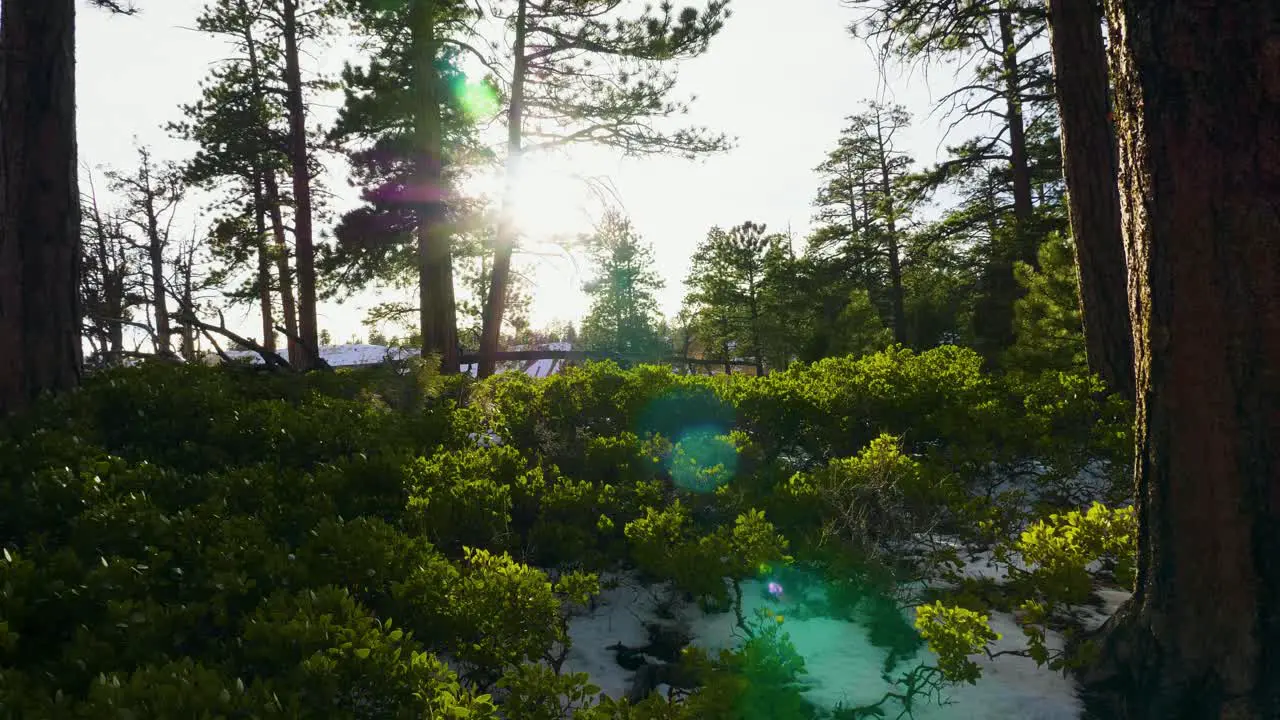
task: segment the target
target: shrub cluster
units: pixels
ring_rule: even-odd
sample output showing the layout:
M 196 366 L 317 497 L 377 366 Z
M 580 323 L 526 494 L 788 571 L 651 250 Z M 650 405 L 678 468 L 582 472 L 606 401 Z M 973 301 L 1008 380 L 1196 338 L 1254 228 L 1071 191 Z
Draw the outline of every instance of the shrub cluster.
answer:
M 79 718 L 101 717 L 552 718 L 745 718 L 768 687 L 775 717 L 810 717 L 793 682 L 804 667 L 776 623 L 763 622 L 743 648 L 714 658 L 690 651 L 683 663 L 702 688 L 680 702 L 654 696 L 633 702 L 599 697 L 584 675 L 561 674 L 569 615 L 599 592 L 599 572 L 627 567 L 717 609 L 732 606 L 729 581 L 752 577 L 762 564 L 805 565 L 838 574 L 854 598 L 877 603 L 873 577 L 892 577 L 884 551 L 934 527 L 990 534 L 1025 495 L 1069 511 L 1068 489 L 1086 467 L 1113 468 L 1125 464 L 1125 408 L 1100 397 L 1090 379 L 1061 375 L 1014 383 L 986 374 L 970 351 L 947 347 L 921 353 L 896 349 L 859 359 L 832 359 L 759 378 L 681 376 L 662 368 L 591 364 L 542 381 L 511 373 L 477 383 L 440 378 L 420 367 L 289 376 L 248 370 L 148 365 L 96 374 L 80 391 L 48 401 L 0 431 L 0 717 Z M 1031 529 L 1024 550 L 1058 558 L 1049 573 L 1069 573 L 1088 553 L 1063 556 L 1063 530 Z M 1033 481 L 993 491 L 990 478 L 1033 466 Z M 954 648 L 983 637 L 965 628 Z

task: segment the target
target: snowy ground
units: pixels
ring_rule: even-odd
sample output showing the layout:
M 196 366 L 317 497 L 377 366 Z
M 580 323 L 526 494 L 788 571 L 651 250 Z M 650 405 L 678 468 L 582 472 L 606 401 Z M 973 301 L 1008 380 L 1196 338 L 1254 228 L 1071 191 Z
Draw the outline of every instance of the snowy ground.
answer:
M 417 356 L 421 352 L 416 348 L 398 348 L 369 344 L 344 344 L 320 347 L 320 357 L 333 367 L 346 367 L 377 364 L 388 359 L 394 360 Z M 563 367 L 564 360 L 538 360 L 525 363 L 502 363 L 506 369 L 521 370 L 532 377 L 543 378 L 559 373 Z M 235 359 L 246 359 L 254 364 L 261 364 L 263 359 L 254 351 L 227 350 L 226 354 Z M 529 348 L 525 346 L 515 346 L 509 350 L 544 349 L 554 351 L 572 351 L 571 343 L 551 343 L 541 348 Z M 477 364 L 462 364 L 459 370 L 474 377 L 477 372 Z M 286 347 L 277 352 L 287 360 L 288 354 Z
M 641 586 L 629 576 L 620 576 L 618 586 L 603 592 L 595 612 L 572 619 L 569 627 L 573 645 L 562 671 L 585 672 L 608 696 L 625 697 L 636 674 L 619 666 L 612 646 L 644 647 L 648 642 L 646 624 L 655 623 L 679 626 L 694 638 L 693 645 L 712 651 L 736 647 L 745 640 L 732 612 L 708 614 L 693 605 L 681 604 L 662 620 L 656 606 L 663 588 Z M 743 582 L 743 616 L 749 620 L 760 607 L 783 617 L 782 627 L 806 663 L 805 696 L 818 707 L 852 706 L 873 703 L 894 687 L 881 677 L 887 650 L 871 644 L 867 627 L 858 621 L 813 614 L 812 592 L 806 590 L 805 597 L 770 597 L 764 580 Z M 1002 655 L 994 659 L 975 659 L 984 674 L 976 685 L 951 686 L 943 694 L 951 703 L 944 705 L 930 704 L 915 711 L 916 720 L 1075 720 L 1082 713 L 1074 682 L 1060 673 L 1037 667 L 1030 658 Z M 994 613 L 989 622 L 1003 638 L 991 647 L 992 652 L 1025 648 L 1025 638 L 1011 614 Z M 915 657 L 904 659 L 894 672 L 895 677 L 921 662 L 933 664 L 937 659 L 925 648 Z M 1113 612 L 1128 594 L 1118 591 L 1102 591 L 1105 607 L 1099 618 Z M 1051 648 L 1061 648 L 1063 638 L 1050 631 L 1048 639 Z M 983 575 L 981 562 L 966 565 L 966 574 Z

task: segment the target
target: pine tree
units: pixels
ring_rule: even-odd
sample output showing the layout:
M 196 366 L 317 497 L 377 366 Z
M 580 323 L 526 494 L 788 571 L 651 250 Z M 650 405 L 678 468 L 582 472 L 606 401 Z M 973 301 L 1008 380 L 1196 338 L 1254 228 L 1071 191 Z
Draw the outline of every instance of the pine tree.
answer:
M 1085 368 L 1085 350 L 1078 299 L 1075 264 L 1070 241 L 1056 232 L 1042 245 L 1038 270 L 1022 262 L 1016 267 L 1016 275 L 1026 294 L 1015 303 L 1015 329 L 1017 340 L 1009 350 L 1007 366 L 1013 370 L 1036 373 L 1048 370 L 1061 371 L 1079 371 Z
M 125 225 L 130 226 L 141 236 L 133 244 L 143 258 L 145 286 L 152 312 L 152 340 L 157 354 L 172 354 L 170 289 L 167 277 L 172 222 L 187 189 L 182 180 L 180 169 L 173 163 L 154 163 L 149 147 L 141 146 L 137 148 L 138 164 L 131 172 L 110 171 L 106 173 L 111 189 L 122 196 L 124 203 L 122 218 Z
M 486 303 L 478 376 L 485 377 L 494 371 L 511 263 L 518 232 L 511 215 L 512 197 L 523 154 L 573 144 L 591 144 L 616 148 L 630 155 L 673 153 L 690 156 L 727 149 L 727 139 L 696 128 L 663 133 L 653 122 L 685 113 L 687 105 L 669 100 L 676 79 L 669 62 L 702 54 L 727 17 L 725 0 L 713 0 L 701 11 L 691 6 L 676 13 L 670 2 L 633 18 L 620 17 L 618 0 L 508 0 L 515 7 L 503 17 L 513 30 L 512 71 L 502 81 L 507 91 L 506 191 L 495 251 L 492 285 Z
M 306 368 L 310 358 L 302 349 L 304 335 L 299 315 L 303 312 L 301 277 L 296 289 L 286 233 L 291 230 L 295 244 L 294 260 L 305 262 L 297 247 L 310 226 L 302 215 L 314 216 L 319 208 L 310 198 L 318 183 L 319 160 L 309 148 L 306 158 L 306 209 L 298 202 L 291 119 L 291 83 L 289 51 L 300 43 L 318 43 L 329 29 L 319 6 L 305 13 L 302 23 L 294 22 L 292 47 L 283 31 L 288 8 L 279 0 L 252 3 L 247 0 L 211 0 L 197 20 L 199 30 L 225 38 L 235 53 L 210 74 L 198 102 L 182 107 L 187 120 L 168 126 L 175 135 L 198 143 L 199 150 L 185 169 L 189 182 L 225 190 L 222 205 L 229 213 L 218 221 L 223 241 L 237 238 L 248 245 L 243 248 L 226 247 L 220 257 L 230 275 L 255 255 L 254 281 L 235 296 L 244 299 L 256 297 L 262 309 L 264 346 L 273 350 L 276 328 L 270 293 L 278 289 L 291 362 Z M 298 79 L 304 97 L 327 86 L 324 78 Z M 270 278 L 273 264 L 278 285 Z M 289 223 L 283 212 L 290 208 Z M 285 178 L 289 191 L 280 186 Z
M 913 162 L 911 158 L 897 149 L 895 136 L 909 126 L 910 116 L 902 106 L 888 106 L 874 101 L 866 103 L 866 111 L 850 117 L 836 147 L 818 170 L 824 181 L 815 200 L 818 211 L 814 220 L 824 224 L 815 232 L 811 249 L 820 255 L 838 260 L 850 275 L 850 280 L 874 296 L 882 296 L 890 326 L 898 343 L 909 343 L 903 272 L 906 259 L 906 227 L 917 201 L 917 192 L 907 182 Z
M 1116 150 L 1114 132 L 1110 116 L 1109 80 L 1100 4 L 1093 0 L 1048 0 L 1057 97 L 1059 102 L 1064 172 L 1069 190 L 1071 229 L 1075 247 L 1089 365 L 1107 384 L 1128 399 L 1133 400 L 1133 348 L 1127 301 L 1125 261 L 1116 170 Z
M 770 253 L 782 242 L 779 236 L 766 234 L 766 226 L 748 221 L 727 231 L 717 227 L 711 229 L 695 251 L 686 284 L 689 289 L 684 305 L 691 318 L 691 327 L 705 348 L 715 348 L 716 356 L 725 363 L 726 372 L 730 372 L 729 360 L 737 356 L 752 357 L 758 375 L 765 372 L 766 340 L 773 337 L 770 333 L 771 324 L 767 311 L 772 296 L 767 283 L 770 277 Z M 780 269 L 774 257 L 775 273 Z M 773 299 L 775 306 L 781 301 Z
M 921 177 L 923 189 L 944 187 L 967 198 L 948 223 L 951 230 L 969 234 L 1000 226 L 1001 233 L 986 232 L 976 251 L 982 260 L 981 299 L 973 311 L 975 341 L 989 357 L 997 357 L 1013 340 L 1013 304 L 1021 292 L 1013 274 L 1016 261 L 1036 266 L 1040 244 L 1049 231 L 1061 229 L 1052 208 L 1045 218 L 1041 206 L 1055 204 L 1060 198 L 1061 160 L 1053 116 L 1055 112 L 1050 56 L 1045 48 L 1049 30 L 1044 0 L 976 0 L 969 2 L 921 0 L 845 0 L 846 4 L 861 11 L 852 31 L 878 42 L 883 58 L 915 63 L 942 62 L 965 70 L 962 86 L 938 101 L 953 119 L 952 128 L 967 119 L 1002 119 L 999 129 L 948 148 L 950 157 Z M 962 229 L 959 220 L 972 223 Z
M 1124 720 L 1167 718 L 1280 718 L 1280 620 L 1275 609 L 1280 587 L 1280 381 L 1280 203 L 1277 181 L 1280 164 L 1280 77 L 1276 61 L 1280 40 L 1280 5 L 1271 0 L 1118 0 L 1107 5 L 1119 146 L 1121 193 L 1136 362 L 1136 451 L 1137 577 L 1133 596 L 1109 623 L 1101 657 L 1085 682 L 1101 700 L 1092 715 Z
M 326 259 L 327 267 L 342 265 L 347 278 L 363 282 L 414 275 L 419 289 L 417 311 L 423 351 L 440 355 L 444 372 L 458 372 L 459 336 L 454 270 L 456 236 L 471 210 L 456 194 L 456 185 L 473 164 L 487 158 L 475 142 L 475 123 L 488 109 L 467 104 L 465 78 L 457 67 L 461 51 L 454 36 L 463 35 L 473 14 L 464 3 L 415 1 L 391 6 L 366 0 L 346 0 L 342 10 L 355 31 L 371 40 L 368 67 L 348 65 L 343 74 L 346 101 L 330 138 L 349 146 L 348 158 L 363 189 L 364 206 L 346 215 L 337 229 L 338 253 Z
M 76 136 L 75 39 L 75 0 L 1 0 L 0 9 L 0 103 L 0 249 L 0 348 L 0 417 L 23 408 L 42 392 L 68 390 L 78 385 L 82 370 L 80 286 L 81 237 Z M 119 13 L 132 12 L 132 8 L 113 0 L 93 0 L 94 5 Z
M 82 201 L 81 307 L 83 311 L 84 333 L 93 350 L 94 363 L 98 365 L 119 363 L 124 353 L 124 327 L 133 325 L 134 310 L 145 303 L 142 285 L 142 274 L 122 221 L 117 214 L 101 207 L 93 178 L 90 174 Z
M 591 306 L 581 325 L 581 338 L 587 349 L 653 357 L 663 355 L 669 346 L 659 331 L 660 317 L 655 293 L 665 285 L 655 272 L 651 248 L 636 234 L 629 220 L 616 211 L 609 211 L 602 218 L 589 240 L 591 252 L 596 266 L 596 276 L 583 288 L 591 298 Z

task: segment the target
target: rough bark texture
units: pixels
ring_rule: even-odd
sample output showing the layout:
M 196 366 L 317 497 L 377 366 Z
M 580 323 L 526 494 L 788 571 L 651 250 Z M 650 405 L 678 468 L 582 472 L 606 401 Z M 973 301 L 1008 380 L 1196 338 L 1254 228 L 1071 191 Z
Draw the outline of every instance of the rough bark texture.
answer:
M 0 150 L 0 416 L 21 409 L 42 392 L 70 389 L 78 384 L 82 366 L 81 329 L 79 299 L 80 225 L 75 124 L 75 0 L 4 0 L 0 5 Z
M 424 354 L 433 353 L 440 357 L 442 373 L 460 372 L 456 311 L 453 283 L 451 237 L 444 225 L 445 213 L 441 108 L 438 87 L 440 79 L 435 67 L 438 45 L 430 2 L 416 0 L 414 7 L 414 51 L 417 67 L 416 79 L 417 105 L 415 133 L 423 161 L 420 168 L 419 184 L 427 199 L 420 208 L 418 236 L 420 308 L 420 324 Z
M 1120 182 L 1137 368 L 1137 504 L 1140 528 L 1136 595 L 1104 636 L 1104 661 L 1085 678 L 1097 696 L 1095 713 L 1107 718 L 1280 718 L 1280 241 L 1280 4 L 1272 0 L 1123 0 L 1108 7 L 1120 155 Z
M 1048 0 L 1052 49 L 1061 123 L 1062 149 L 1071 226 L 1076 254 L 1087 355 L 1090 369 L 1102 377 L 1109 387 L 1131 401 L 1134 397 L 1133 344 L 1127 304 L 1127 280 L 1116 173 L 1116 149 L 1109 116 L 1109 81 L 1101 11 L 1097 0 Z
M 298 336 L 303 346 L 296 357 L 290 357 L 291 364 L 297 369 L 308 370 L 320 367 L 312 217 L 311 184 L 306 124 L 306 108 L 304 103 L 299 58 L 297 16 L 297 0 L 283 0 L 283 37 L 285 44 L 285 58 L 286 106 L 289 119 L 289 149 L 294 197 L 294 217 L 297 284 Z
M 484 309 L 477 377 L 482 378 L 492 375 L 496 368 L 496 358 L 505 308 L 511 261 L 517 232 L 511 213 L 522 151 L 522 130 L 525 76 L 526 72 L 525 41 L 527 0 L 519 0 L 518 4 L 513 52 L 515 59 L 512 78 L 511 98 L 508 113 L 508 154 L 506 164 L 506 183 L 503 215 L 499 228 L 488 298 Z

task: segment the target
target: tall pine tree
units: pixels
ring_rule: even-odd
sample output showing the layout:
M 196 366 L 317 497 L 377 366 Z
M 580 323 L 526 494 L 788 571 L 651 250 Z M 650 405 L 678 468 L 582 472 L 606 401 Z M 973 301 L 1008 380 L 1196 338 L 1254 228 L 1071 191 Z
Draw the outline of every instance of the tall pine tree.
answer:
M 520 159 L 525 153 L 574 144 L 589 144 L 616 148 L 630 155 L 673 153 L 689 156 L 726 149 L 726 138 L 695 128 L 664 132 L 653 121 L 681 115 L 688 106 L 670 99 L 676 81 L 670 62 L 702 54 L 726 18 L 725 0 L 711 0 L 703 10 L 691 7 L 676 12 L 670 3 L 663 4 L 656 13 L 649 9 L 636 18 L 619 13 L 619 0 L 506 0 L 507 11 L 502 17 L 513 31 L 511 72 L 500 80 L 507 91 L 506 193 L 497 235 L 491 288 L 486 303 L 478 376 L 485 377 L 494 371 L 512 258 L 518 234 L 516 219 L 511 216 L 513 194 L 520 177 Z
M 589 239 L 589 245 L 596 267 L 596 276 L 583 288 L 591 299 L 590 310 L 581 322 L 581 340 L 588 349 L 651 357 L 657 357 L 669 352 L 669 342 L 659 333 L 660 321 L 656 293 L 665 285 L 655 272 L 651 248 L 636 234 L 629 220 L 616 211 L 609 211 L 604 216 Z

